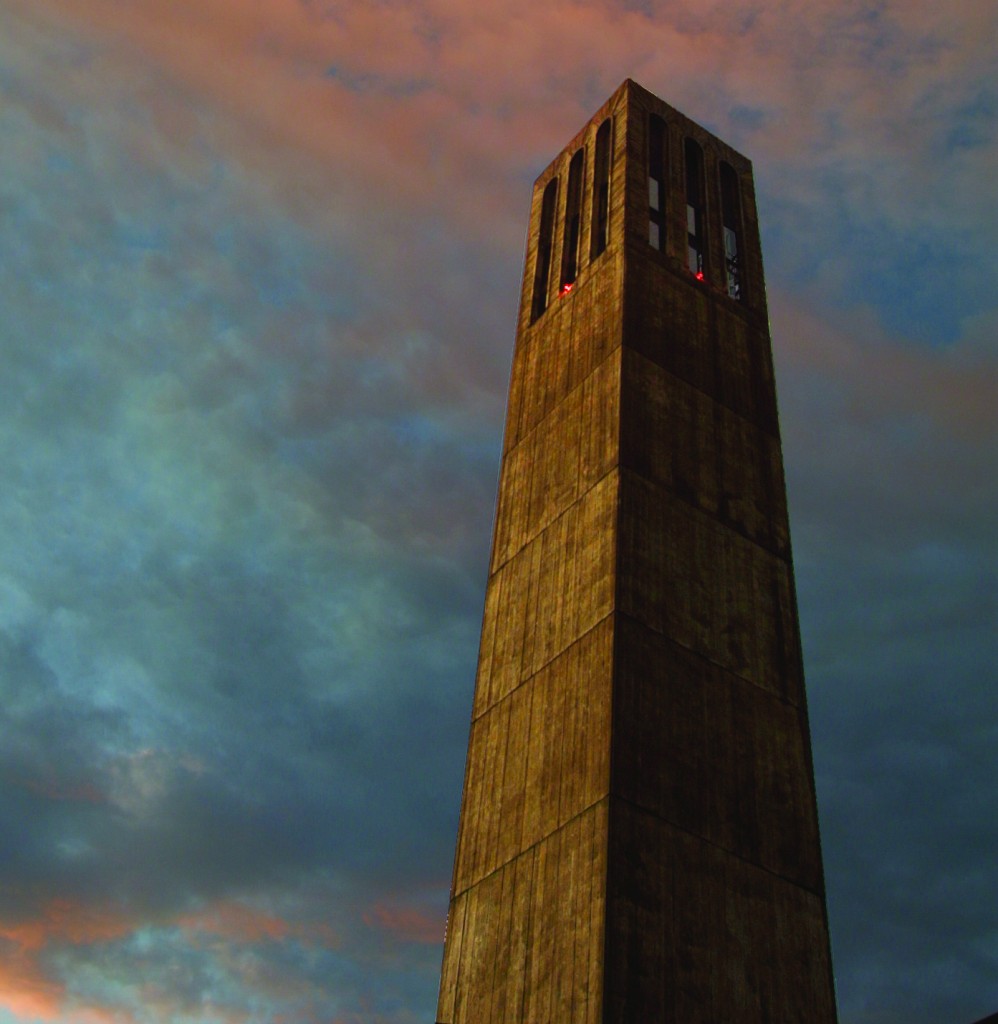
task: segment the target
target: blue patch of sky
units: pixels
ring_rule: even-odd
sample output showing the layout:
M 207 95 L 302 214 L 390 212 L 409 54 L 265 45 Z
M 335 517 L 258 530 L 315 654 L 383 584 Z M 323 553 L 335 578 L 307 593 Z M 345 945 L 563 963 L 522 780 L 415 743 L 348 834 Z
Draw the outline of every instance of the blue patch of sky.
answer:
M 803 290 L 820 283 L 833 265 L 841 273 L 830 275 L 840 281 L 835 301 L 842 307 L 864 305 L 875 309 L 886 329 L 931 346 L 947 345 L 959 339 L 964 319 L 992 308 L 996 276 L 977 248 L 963 245 L 959 231 L 950 236 L 927 230 L 901 233 L 873 212 L 862 222 L 839 205 L 833 208 L 836 218 L 773 195 L 766 195 L 763 222 L 763 244 L 770 288 L 776 279 Z
M 119 109 L 110 127 L 97 117 L 83 119 L 82 134 L 54 132 L 15 105 L 0 116 L 0 126 L 20 139 L 19 156 L 0 190 L 12 228 L 0 240 L 0 262 L 14 273 L 24 295 L 51 295 L 56 301 L 30 310 L 16 300 L 6 303 L 9 317 L 41 318 L 46 322 L 22 325 L 35 334 L 79 336 L 81 323 L 97 332 L 146 334 L 164 317 L 200 307 L 222 331 L 240 314 L 223 312 L 237 297 L 230 292 L 252 290 L 254 303 L 280 312 L 297 303 L 319 318 L 349 319 L 355 313 L 358 289 L 352 287 L 350 264 L 298 223 L 271 210 L 261 217 L 256 202 L 246 208 L 244 187 L 223 161 L 212 156 L 208 139 L 200 140 L 203 151 L 192 177 L 165 162 L 160 166 L 138 165 L 126 145 L 118 145 L 118 128 L 136 120 L 136 111 Z M 345 287 L 333 289 L 316 288 L 308 273 L 313 267 L 337 265 Z M 221 263 L 236 264 L 235 280 L 220 267 Z M 146 264 L 146 256 L 160 255 L 158 264 Z M 219 281 L 230 294 L 218 294 Z
M 117 237 L 127 251 L 132 253 L 162 250 L 168 242 L 168 233 L 161 224 L 138 224 L 133 222 L 119 227 Z
M 960 150 L 973 149 L 987 145 L 994 140 L 998 123 L 998 93 L 993 86 L 983 87 L 973 99 L 955 110 L 952 117 L 948 119 L 946 133 L 943 144 L 944 152 L 948 156 Z
M 305 437 L 298 436 L 294 437 L 280 436 L 276 442 L 276 455 L 281 462 L 296 467 L 310 467 L 326 461 L 330 445 L 329 438 Z
M 771 117 L 770 112 L 758 107 L 743 105 L 735 105 L 729 112 L 730 123 L 737 133 L 743 136 L 747 136 L 762 129 Z
M 442 442 L 448 442 L 452 439 L 448 432 L 444 430 L 441 424 L 428 416 L 414 414 L 397 418 L 392 421 L 391 428 L 394 435 L 399 441 L 409 445 L 422 447 Z
M 43 338 L 46 343 L 33 357 L 25 350 L 23 366 L 58 362 L 60 353 L 73 352 L 73 387 L 83 386 L 83 376 L 106 378 L 110 367 L 142 372 L 182 370 L 196 335 L 222 343 L 239 324 L 249 336 L 266 329 L 268 318 L 293 306 L 300 310 L 295 335 L 307 334 L 309 350 L 324 342 L 333 323 L 352 319 L 362 292 L 350 261 L 290 219 L 272 211 L 264 217 L 246 211 L 241 188 L 218 160 L 212 163 L 202 189 L 162 168 L 160 174 L 137 173 L 128 156 L 111 146 L 104 149 L 100 167 L 93 165 L 86 148 L 50 135 L 31 120 L 19 125 L 34 141 L 29 148 L 36 158 L 15 163 L 2 189 L 12 229 L 0 235 L 0 260 L 14 289 L 3 299 L 11 338 Z M 323 288 L 315 281 L 315 267 L 337 267 L 338 288 Z M 122 175 L 127 183 L 125 196 L 110 191 L 106 182 Z
M 841 239 L 840 244 L 852 247 L 854 255 L 849 261 L 848 289 L 851 301 L 868 305 L 876 309 L 887 329 L 932 346 L 946 345 L 957 340 L 961 333 L 961 322 L 966 317 L 986 310 L 993 305 L 993 294 L 978 262 L 979 254 L 961 249 L 958 237 L 942 239 L 938 235 L 902 236 L 872 224 Z
M 385 75 L 355 72 L 337 65 L 329 65 L 323 76 L 334 81 L 356 94 L 381 94 L 396 98 L 410 98 L 427 91 L 432 87 L 432 83 L 426 79 L 412 78 L 392 79 Z
M 73 162 L 62 152 L 50 152 L 47 156 L 45 161 L 46 169 L 54 174 L 66 174 L 73 170 Z
M 653 0 L 621 0 L 621 6 L 624 11 L 628 12 L 641 14 L 650 19 L 655 16 L 655 9 Z

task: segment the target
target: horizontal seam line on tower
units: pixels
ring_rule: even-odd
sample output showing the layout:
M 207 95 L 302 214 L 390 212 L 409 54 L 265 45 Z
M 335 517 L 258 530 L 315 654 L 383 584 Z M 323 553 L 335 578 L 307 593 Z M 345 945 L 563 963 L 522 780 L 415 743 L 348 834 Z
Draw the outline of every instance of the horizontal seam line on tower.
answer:
M 619 462 L 613 465 L 584 491 L 578 495 L 553 518 L 543 526 L 511 554 L 487 576 L 489 581 L 504 568 L 558 522 L 573 508 L 616 471 L 622 468 Z
M 779 694 L 717 661 L 713 658 L 684 644 L 629 612 L 616 607 L 611 614 L 615 613 L 663 638 L 669 643 L 721 670 L 727 675 L 748 685 L 782 704 L 787 704 L 800 711 L 801 704 Z
M 590 811 L 604 801 L 609 801 L 611 794 L 607 792 L 580 810 L 534 842 L 520 850 L 509 858 L 479 877 L 473 882 L 462 889 L 453 893 L 451 900 L 455 900 L 490 878 L 507 867 L 520 857 L 532 851 L 557 833 L 563 830 L 579 818 Z
M 550 665 L 587 637 L 604 623 L 607 619 L 612 617 L 616 609 L 612 606 L 609 611 L 590 627 L 557 652 L 509 691 L 478 714 L 472 714 L 472 725 L 510 698 L 520 689 L 529 683 Z M 611 666 L 613 660 L 611 655 Z
M 545 421 L 551 417 L 555 409 L 565 401 L 587 382 L 617 351 L 623 349 L 623 340 L 614 342 L 613 346 L 598 363 L 594 365 L 584 377 L 559 399 L 545 415 L 528 429 L 516 443 L 508 449 L 504 447 L 501 453 L 501 459 L 505 459 L 506 455 L 520 445 L 539 429 Z M 504 433 L 503 444 L 506 439 Z
M 632 344 L 624 341 L 620 344 L 622 349 L 628 349 L 634 354 L 659 368 L 664 372 L 687 385 L 691 388 L 728 411 L 733 415 L 748 423 L 762 433 L 779 443 L 782 450 L 782 439 L 778 429 L 773 433 L 761 426 L 753 418 L 738 410 L 724 400 L 712 394 L 699 385 L 664 365 L 657 360 L 649 356 Z M 779 418 L 777 409 L 777 428 L 779 423 Z
M 669 488 L 669 486 L 652 477 L 646 475 L 639 470 L 622 463 L 617 463 L 617 468 L 655 487 L 666 491 L 671 498 L 696 512 L 720 526 L 730 530 L 756 548 L 780 561 L 792 566 L 792 559 L 790 555 L 789 528 L 788 523 L 788 539 L 787 543 L 788 553 L 785 555 L 752 537 L 735 523 L 719 518 L 696 503 Z
M 769 334 L 768 320 L 758 305 L 731 298 L 721 287 L 711 287 L 710 299 L 723 301 L 728 312 L 736 316 L 753 329 L 762 330 Z M 690 273 L 683 263 L 681 257 L 662 250 L 652 249 L 646 241 L 634 240 L 633 251 L 638 252 L 644 250 L 641 255 L 651 258 L 656 265 L 667 271 L 680 281 L 685 281 Z
M 628 473 L 641 480 L 666 491 L 671 498 L 705 517 L 723 528 L 729 529 L 754 547 L 792 567 L 792 556 L 788 527 L 787 553 L 783 554 L 777 549 L 751 536 L 736 523 L 717 517 L 697 503 L 683 496 L 658 479 L 647 475 L 622 461 L 618 456 L 618 460 L 601 476 L 585 490 L 581 492 L 552 519 L 542 526 L 504 559 L 496 568 L 489 573 L 489 580 L 499 572 L 564 516 L 572 508 L 616 470 Z
M 615 799 L 627 804 L 643 815 L 654 818 L 673 828 L 706 844 L 717 850 L 728 854 L 744 864 L 805 891 L 820 899 L 824 899 L 824 893 L 792 879 L 770 868 L 751 860 L 736 852 L 700 834 L 646 808 L 627 797 L 611 792 L 608 796 L 609 801 Z M 612 831 L 612 821 L 608 826 L 608 832 Z
M 618 607 L 615 599 L 613 607 L 590 627 L 553 655 L 501 697 L 476 714 L 472 715 L 471 724 L 473 725 L 483 717 L 500 706 L 554 662 L 615 614 L 628 619 L 632 623 L 646 629 L 693 656 L 702 660 L 736 680 L 746 684 L 777 702 L 788 705 L 798 710 L 802 707 L 800 703 L 776 692 L 745 676 L 704 653 L 696 650 L 679 641 L 634 615 Z

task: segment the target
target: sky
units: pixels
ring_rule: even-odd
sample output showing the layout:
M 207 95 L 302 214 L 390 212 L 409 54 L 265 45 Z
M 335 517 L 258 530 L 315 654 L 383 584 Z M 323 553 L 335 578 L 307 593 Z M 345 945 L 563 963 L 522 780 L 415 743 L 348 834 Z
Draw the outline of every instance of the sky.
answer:
M 996 682 L 996 449 L 998 12 L 992 0 L 489 0 L 131 0 L 0 0 L 0 1024 L 410 1024 L 433 1021 L 531 183 L 624 78 L 631 77 L 753 158 L 762 227 L 841 1024 L 966 1024 L 998 1009 L 998 686 Z

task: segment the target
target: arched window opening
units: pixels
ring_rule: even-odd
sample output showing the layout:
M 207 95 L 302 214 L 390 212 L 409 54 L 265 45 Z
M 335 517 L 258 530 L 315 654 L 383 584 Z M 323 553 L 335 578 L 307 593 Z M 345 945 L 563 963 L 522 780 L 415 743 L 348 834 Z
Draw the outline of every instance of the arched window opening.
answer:
M 610 182 L 612 123 L 611 119 L 607 119 L 600 125 L 596 136 L 593 181 L 593 206 L 592 213 L 590 259 L 594 259 L 604 251 L 608 243 L 609 198 Z
M 693 139 L 687 138 L 685 142 L 685 161 L 688 249 L 688 268 L 698 280 L 704 280 L 705 272 L 704 258 L 705 248 L 705 221 L 703 167 L 703 154 L 699 146 Z
M 728 296 L 739 301 L 742 297 L 742 283 L 740 262 L 741 242 L 741 215 L 738 177 L 733 168 L 727 162 L 721 162 L 720 169 L 722 211 L 727 289 Z
M 531 323 L 535 321 L 543 314 L 547 307 L 547 297 L 551 263 L 554 219 L 557 193 L 557 178 L 553 178 L 547 185 L 543 193 L 541 214 L 537 245 L 533 294 Z
M 665 245 L 664 218 L 665 192 L 665 141 L 666 137 L 665 122 L 656 115 L 652 114 L 649 119 L 648 134 L 648 149 L 649 243 L 654 249 L 663 250 Z
M 578 259 L 578 250 L 581 221 L 581 204 L 584 152 L 580 148 L 574 155 L 570 163 L 566 198 L 564 242 L 563 247 L 560 293 L 563 294 L 570 290 L 576 279 Z

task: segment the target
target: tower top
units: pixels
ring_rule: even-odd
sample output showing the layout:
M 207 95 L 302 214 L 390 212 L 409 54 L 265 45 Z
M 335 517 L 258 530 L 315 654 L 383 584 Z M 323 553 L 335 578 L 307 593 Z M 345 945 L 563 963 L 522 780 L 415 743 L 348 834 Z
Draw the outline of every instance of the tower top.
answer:
M 620 84 L 583 127 L 579 129 L 566 146 L 537 177 L 535 184 L 545 178 L 552 166 L 562 159 L 565 153 L 573 150 L 593 125 L 601 122 L 605 117 L 617 114 L 632 107 L 656 114 L 666 120 L 683 127 L 691 137 L 724 153 L 728 159 L 746 171 L 751 172 L 752 166 L 750 159 L 703 126 L 651 92 L 629 76 Z
M 633 257 L 656 259 L 677 273 L 689 272 L 706 293 L 720 292 L 737 303 L 742 315 L 767 316 L 751 161 L 733 147 L 631 79 L 625 80 L 535 180 L 520 328 L 532 327 L 557 299 L 584 285 L 605 250 L 635 245 Z

